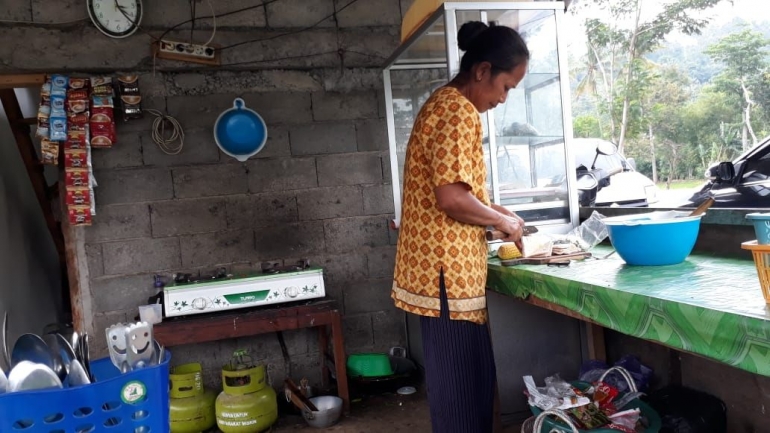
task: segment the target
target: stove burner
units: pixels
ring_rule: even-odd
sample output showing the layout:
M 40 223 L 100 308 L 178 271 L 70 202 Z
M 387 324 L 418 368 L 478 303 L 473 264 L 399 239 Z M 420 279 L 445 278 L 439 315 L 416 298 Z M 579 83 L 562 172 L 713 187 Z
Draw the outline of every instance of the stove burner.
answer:
M 179 285 L 180 284 L 186 284 L 209 281 L 214 280 L 226 279 L 230 277 L 227 273 L 226 269 L 222 267 L 217 269 L 213 274 L 205 275 L 199 273 L 196 277 L 190 273 L 182 273 L 174 274 L 174 283 Z
M 268 262 L 263 262 L 261 265 L 262 272 L 268 274 L 275 274 L 287 272 L 293 272 L 302 270 L 310 267 L 310 262 L 306 259 L 301 259 L 294 264 L 282 266 L 279 266 L 274 263 Z

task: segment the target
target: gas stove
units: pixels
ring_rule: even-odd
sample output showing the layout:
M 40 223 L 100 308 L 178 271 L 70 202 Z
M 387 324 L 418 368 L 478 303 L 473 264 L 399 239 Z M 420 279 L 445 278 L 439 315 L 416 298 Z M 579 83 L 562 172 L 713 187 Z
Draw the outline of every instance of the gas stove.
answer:
M 325 297 L 325 291 L 322 268 L 311 266 L 308 260 L 300 260 L 295 265 L 279 266 L 268 263 L 262 263 L 260 273 L 244 276 L 229 275 L 223 267 L 207 275 L 176 274 L 173 282 L 163 288 L 165 317 L 182 316 L 299 301 Z

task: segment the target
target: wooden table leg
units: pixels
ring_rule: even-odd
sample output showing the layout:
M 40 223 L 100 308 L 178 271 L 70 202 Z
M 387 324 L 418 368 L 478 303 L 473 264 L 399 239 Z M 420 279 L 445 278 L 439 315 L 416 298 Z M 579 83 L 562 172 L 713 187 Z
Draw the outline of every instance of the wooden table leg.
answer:
M 322 386 L 327 389 L 329 385 L 330 375 L 330 371 L 327 362 L 328 339 L 327 330 L 327 326 L 318 326 L 319 341 L 319 345 L 320 359 L 322 371 Z
M 341 316 L 339 311 L 332 312 L 332 328 L 333 350 L 335 367 L 338 392 L 338 396 L 343 399 L 344 412 L 347 413 L 350 411 L 350 401 L 346 368 L 346 358 L 342 328 Z

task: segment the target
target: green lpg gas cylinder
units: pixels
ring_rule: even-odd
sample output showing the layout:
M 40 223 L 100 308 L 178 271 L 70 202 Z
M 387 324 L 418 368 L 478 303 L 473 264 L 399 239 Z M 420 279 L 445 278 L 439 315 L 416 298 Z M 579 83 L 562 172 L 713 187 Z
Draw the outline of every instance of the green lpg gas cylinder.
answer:
M 266 369 L 264 365 L 255 366 L 243 351 L 237 351 L 229 364 L 223 367 L 222 372 L 223 390 L 216 400 L 216 419 L 219 429 L 224 433 L 255 433 L 262 432 L 270 428 L 277 419 L 278 415 L 276 394 L 272 387 L 266 384 Z
M 175 367 L 169 374 L 170 386 L 170 433 L 200 433 L 210 429 L 216 424 L 215 409 L 216 392 L 212 391 L 206 391 L 203 386 L 202 379 L 202 366 L 198 363 L 190 363 Z

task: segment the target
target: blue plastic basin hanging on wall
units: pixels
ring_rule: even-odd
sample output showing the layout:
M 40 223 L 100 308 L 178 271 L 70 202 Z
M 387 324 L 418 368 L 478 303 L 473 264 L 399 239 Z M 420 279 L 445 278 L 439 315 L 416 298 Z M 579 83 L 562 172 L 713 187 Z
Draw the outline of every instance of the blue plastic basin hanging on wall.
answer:
M 214 128 L 214 138 L 219 148 L 226 154 L 242 162 L 256 154 L 264 148 L 267 138 L 267 128 L 263 119 L 254 110 L 247 108 L 242 98 L 236 98 L 233 103 L 233 107 L 221 113 L 217 119 Z

